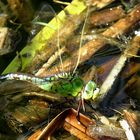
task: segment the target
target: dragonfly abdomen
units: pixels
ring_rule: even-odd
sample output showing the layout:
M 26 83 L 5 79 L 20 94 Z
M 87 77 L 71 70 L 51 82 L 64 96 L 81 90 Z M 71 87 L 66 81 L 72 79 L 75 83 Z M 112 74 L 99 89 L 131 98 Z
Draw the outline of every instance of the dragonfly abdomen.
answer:
M 36 84 L 42 84 L 44 81 L 45 80 L 37 77 L 36 77 L 25 74 L 15 73 L 11 73 L 4 75 L 0 76 L 0 81 L 3 82 L 9 80 L 17 80 L 30 82 Z

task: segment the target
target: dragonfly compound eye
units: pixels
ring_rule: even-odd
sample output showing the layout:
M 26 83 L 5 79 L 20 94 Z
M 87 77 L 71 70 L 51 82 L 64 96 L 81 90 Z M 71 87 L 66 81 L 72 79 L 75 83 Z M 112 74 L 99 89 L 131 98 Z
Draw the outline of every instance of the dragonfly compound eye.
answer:
M 82 98 L 86 100 L 88 100 L 92 98 L 95 90 L 96 89 L 96 85 L 95 82 L 91 81 L 89 81 L 86 85 L 82 94 Z

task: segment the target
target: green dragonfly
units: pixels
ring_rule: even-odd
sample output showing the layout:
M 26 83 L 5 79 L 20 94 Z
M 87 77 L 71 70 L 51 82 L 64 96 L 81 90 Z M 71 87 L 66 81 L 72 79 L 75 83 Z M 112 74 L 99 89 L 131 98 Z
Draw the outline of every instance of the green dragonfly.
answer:
M 36 85 L 42 89 L 46 91 L 54 93 L 58 93 L 65 97 L 67 96 L 71 96 L 76 97 L 81 95 L 81 98 L 86 100 L 93 99 L 96 97 L 99 90 L 97 87 L 96 83 L 94 81 L 90 81 L 85 85 L 84 86 L 84 82 L 77 74 L 65 73 L 60 73 L 53 76 L 42 78 L 41 78 L 31 75 L 19 73 L 8 73 L 10 74 L 2 75 L 0 77 L 0 81 L 3 82 L 9 80 L 15 80 L 26 81 L 32 83 Z

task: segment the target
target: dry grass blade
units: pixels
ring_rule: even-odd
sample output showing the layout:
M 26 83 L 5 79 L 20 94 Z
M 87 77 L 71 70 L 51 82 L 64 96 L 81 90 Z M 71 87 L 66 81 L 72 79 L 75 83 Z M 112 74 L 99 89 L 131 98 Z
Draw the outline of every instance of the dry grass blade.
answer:
M 39 130 L 34 134 L 30 137 L 29 136 L 28 140 L 34 140 L 32 139 L 39 140 L 48 140 L 57 129 L 63 126 L 65 130 L 66 129 L 69 132 L 77 137 L 77 138 L 82 139 L 90 140 L 94 140 L 96 138 L 93 138 L 89 137 L 86 133 L 86 127 L 91 124 L 95 124 L 95 122 L 84 116 L 85 115 L 80 114 L 79 119 L 83 124 L 80 124 L 79 120 L 78 122 L 76 115 L 77 117 L 77 112 L 73 109 L 68 109 L 64 111 L 57 115 L 43 130 L 39 131 L 41 130 Z M 84 123 L 84 127 L 83 125 Z M 96 140 L 98 140 L 97 138 Z
M 124 50 L 124 52 L 120 57 L 116 64 L 111 71 L 109 75 L 106 79 L 102 85 L 100 89 L 100 92 L 97 100 L 98 102 L 102 101 L 105 96 L 106 96 L 108 92 L 111 88 L 114 82 L 118 76 L 123 67 L 124 67 L 127 60 L 134 55 L 136 55 L 140 47 L 140 36 L 136 36 L 132 41 L 131 45 L 126 48 L 126 50 Z M 133 55 L 129 55 L 130 52 Z
M 48 140 L 48 137 L 50 137 L 56 129 L 62 125 L 64 120 L 67 115 L 69 111 L 69 109 L 66 110 L 57 115 L 44 129 L 40 130 L 39 130 L 30 137 L 29 136 L 28 140 L 35 140 L 33 139 L 38 140 Z
M 130 127 L 134 133 L 136 137 L 136 139 L 139 139 L 140 137 L 139 130 L 140 132 L 140 125 L 139 120 L 140 122 L 140 115 L 138 111 L 127 110 L 123 110 L 124 116 L 124 117 L 127 121 Z
M 127 140 L 135 140 L 135 137 L 133 133 L 126 120 L 120 120 L 120 122 L 119 120 L 120 124 L 125 131 L 126 137 L 127 135 Z

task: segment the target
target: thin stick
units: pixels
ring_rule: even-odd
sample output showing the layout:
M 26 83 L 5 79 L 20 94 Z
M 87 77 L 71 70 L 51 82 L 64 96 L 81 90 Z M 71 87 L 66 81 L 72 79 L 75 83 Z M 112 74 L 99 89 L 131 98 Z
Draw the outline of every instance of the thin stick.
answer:
M 60 30 L 58 26 L 59 26 L 57 23 L 57 30 L 58 28 L 57 35 L 57 44 L 59 56 L 61 67 L 62 72 L 64 72 L 63 62 L 62 59 L 61 55 L 60 42 L 59 38 L 60 34 Z M 56 21 L 58 24 L 58 20 L 56 16 Z
M 35 75 L 38 76 L 38 75 L 41 75 L 41 73 L 43 73 L 44 71 L 45 70 L 48 69 L 51 65 L 51 64 L 57 60 L 58 57 L 60 57 L 66 51 L 66 48 L 65 47 L 62 47 L 60 50 L 55 52 L 55 54 L 51 56 L 50 58 L 48 59 L 47 63 L 44 64 Z M 64 71 L 64 69 L 62 69 Z M 62 57 L 61 60 L 62 60 Z M 62 61 L 61 61 L 62 62 Z M 63 63 L 62 64 L 63 64 Z
M 81 49 L 80 48 L 82 47 L 83 41 L 83 37 L 85 29 L 86 24 L 87 22 L 89 11 L 89 5 L 87 8 L 87 11 L 84 23 L 83 28 L 81 34 L 80 43 L 79 48 L 79 52 L 77 62 L 75 67 L 73 71 L 73 75 L 74 74 L 79 64 L 80 60 Z
M 59 0 L 54 0 L 52 1 L 59 4 L 68 5 L 71 3 L 67 2 L 63 2 Z

